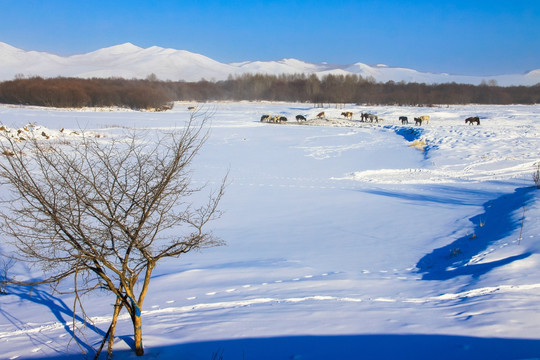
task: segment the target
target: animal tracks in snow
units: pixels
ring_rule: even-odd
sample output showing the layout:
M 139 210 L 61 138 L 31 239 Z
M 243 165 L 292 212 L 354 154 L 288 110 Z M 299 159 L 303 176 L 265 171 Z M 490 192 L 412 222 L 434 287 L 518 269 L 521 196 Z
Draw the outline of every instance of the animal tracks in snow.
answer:
M 475 264 L 481 262 L 489 255 L 494 252 L 498 249 L 502 249 L 510 245 L 511 244 L 517 244 L 519 240 L 517 239 L 516 239 L 509 242 L 510 241 L 505 241 L 499 244 L 494 244 L 484 251 L 474 256 L 470 259 L 468 264 Z
M 262 178 L 239 178 L 234 180 L 233 184 L 243 187 L 258 187 L 281 188 L 308 189 L 342 189 L 344 190 L 352 188 L 346 186 L 332 178 L 326 179 L 301 178 L 291 177 L 274 177 Z
M 259 291 L 264 292 L 263 288 L 268 287 L 273 287 L 274 291 L 279 292 L 280 287 L 295 283 L 303 283 L 311 281 L 317 281 L 332 276 L 338 276 L 345 273 L 336 271 L 334 272 L 326 272 L 318 274 L 308 274 L 299 276 L 295 276 L 287 279 L 280 278 L 259 283 L 244 284 L 228 287 L 223 289 L 202 291 L 200 295 L 193 295 L 183 299 L 178 299 L 178 301 L 191 301 L 203 298 L 227 295 L 234 295 L 241 296 L 245 293 L 253 294 Z M 362 277 L 367 277 L 371 280 L 388 279 L 394 279 L 406 281 L 417 281 L 422 277 L 415 272 L 415 266 L 400 270 L 398 269 L 383 270 L 372 270 L 364 269 L 360 271 L 358 275 Z M 164 303 L 169 304 L 177 302 L 176 300 L 169 300 Z M 161 305 L 155 305 L 151 308 L 161 309 Z
M 540 288 L 540 284 L 513 286 L 503 286 L 473 290 L 460 293 L 444 294 L 437 296 L 418 298 L 408 298 L 404 297 L 396 298 L 381 296 L 345 297 L 322 295 L 314 295 L 302 297 L 286 297 L 264 296 L 269 293 L 264 291 L 264 287 L 273 287 L 273 292 L 277 293 L 290 290 L 286 284 L 299 283 L 319 280 L 325 277 L 342 275 L 342 272 L 326 272 L 316 275 L 310 274 L 283 279 L 277 279 L 256 284 L 246 284 L 219 290 L 204 292 L 204 296 L 190 296 L 183 300 L 191 301 L 211 297 L 216 297 L 234 295 L 241 298 L 237 300 L 229 300 L 213 303 L 196 303 L 176 308 L 168 307 L 157 307 L 145 312 L 149 314 L 158 311 L 173 311 L 170 309 L 188 309 L 196 310 L 200 308 L 220 308 L 223 304 L 224 308 L 270 303 L 296 303 L 310 301 L 366 302 L 391 303 L 407 303 L 414 304 L 446 301 L 479 296 L 499 292 L 507 292 L 519 289 L 526 290 Z M 365 277 L 370 280 L 379 280 L 384 279 L 389 280 L 396 279 L 402 281 L 417 281 L 422 277 L 415 272 L 415 267 L 409 267 L 402 270 L 397 269 L 385 270 L 374 270 L 364 269 L 359 272 L 360 280 Z M 245 299 L 245 293 L 253 298 Z M 170 300 L 165 303 L 170 304 L 177 301 Z M 257 295 L 261 297 L 252 297 Z
M 308 274 L 308 275 L 294 277 L 289 279 L 277 279 L 260 283 L 254 284 L 245 284 L 234 287 L 227 288 L 223 290 L 208 291 L 203 294 L 206 296 L 214 296 L 222 294 L 238 294 L 244 291 L 249 291 L 258 290 L 262 287 L 274 285 L 286 284 L 288 283 L 305 281 L 310 280 L 316 280 L 321 277 L 328 277 L 326 276 L 341 274 L 338 272 L 327 272 L 319 275 Z M 188 300 L 194 300 L 198 298 L 198 296 L 191 296 L 184 299 Z M 171 303 L 175 302 L 175 300 L 170 300 L 165 303 Z
M 294 304 L 312 302 L 328 302 L 333 303 L 337 302 L 354 303 L 382 303 L 391 304 L 395 303 L 417 305 L 431 303 L 435 304 L 473 298 L 490 295 L 503 294 L 522 293 L 528 291 L 538 291 L 540 288 L 540 283 L 534 284 L 512 285 L 504 285 L 489 287 L 485 287 L 454 293 L 446 293 L 435 296 L 431 296 L 416 298 L 395 298 L 391 297 L 347 296 L 313 295 L 298 297 L 260 297 L 225 301 L 221 301 L 210 303 L 200 303 L 175 307 L 168 307 L 143 311 L 143 317 L 149 317 L 162 314 L 172 314 L 193 313 L 199 311 L 220 310 L 251 306 L 257 306 L 281 304 Z M 64 329 L 65 325 L 58 322 L 33 328 L 29 328 L 6 332 L 0 332 L 0 339 L 18 335 L 32 334 Z M 110 317 L 93 317 L 92 322 L 97 325 L 110 322 Z M 125 314 L 120 316 L 119 320 L 127 320 L 129 316 Z M 34 353 L 41 350 L 41 348 L 34 348 L 30 351 Z M 10 357 L 10 359 L 15 359 L 20 357 L 20 355 Z
M 201 303 L 178 307 L 174 307 L 157 310 L 151 310 L 143 313 L 147 315 L 162 312 L 188 312 L 200 310 L 222 309 L 246 306 L 282 303 L 297 303 L 313 301 L 328 302 L 348 302 L 353 303 L 368 302 L 391 303 L 408 303 L 412 304 L 435 303 L 445 302 L 496 294 L 515 293 L 525 291 L 540 289 L 540 283 L 536 284 L 514 285 L 504 285 L 492 287 L 486 287 L 454 293 L 447 293 L 435 296 L 431 296 L 418 298 L 367 297 L 354 296 L 346 297 L 323 295 L 313 295 L 301 297 L 287 297 L 283 298 L 275 297 L 265 297 L 227 301 L 212 303 Z
M 225 287 L 221 290 L 201 291 L 201 296 L 194 296 L 184 299 L 169 299 L 160 304 L 156 304 L 143 311 L 143 318 L 150 319 L 156 317 L 157 322 L 172 321 L 183 316 L 198 316 L 203 312 L 216 311 L 223 312 L 248 307 L 281 306 L 305 304 L 309 306 L 322 306 L 323 311 L 329 306 L 333 309 L 338 303 L 350 306 L 370 307 L 391 307 L 419 309 L 429 303 L 436 307 L 446 304 L 453 305 L 464 300 L 497 295 L 529 296 L 540 292 L 540 283 L 516 285 L 504 285 L 485 287 L 456 292 L 450 292 L 420 297 L 394 296 L 373 293 L 342 295 L 331 295 L 324 293 L 328 286 L 318 290 L 310 285 L 310 282 L 324 279 L 327 285 L 331 284 L 333 279 L 327 277 L 336 277 L 336 281 L 347 280 L 347 274 L 342 272 L 325 272 L 317 274 L 309 273 L 284 278 L 268 279 L 264 282 L 258 283 L 247 283 Z M 14 331 L 0 331 L 0 339 L 7 342 L 11 337 L 47 335 L 47 333 L 62 332 L 58 337 L 62 338 L 68 336 L 65 332 L 66 323 L 55 322 L 34 327 L 28 327 Z M 395 269 L 363 269 L 358 272 L 358 277 L 364 277 L 376 281 L 382 278 L 392 277 L 409 281 L 415 281 L 419 278 L 412 267 L 403 270 Z M 31 354 L 35 354 L 42 350 L 39 346 L 27 349 L 27 354 L 14 354 L 9 359 L 25 358 Z M 111 319 L 109 315 L 90 319 L 92 323 L 98 326 L 108 324 Z M 304 287 L 300 296 L 295 296 L 294 291 L 296 285 L 303 282 L 311 291 L 306 291 Z M 122 314 L 118 321 L 129 321 L 129 315 Z M 273 287 L 274 294 L 264 291 L 266 287 Z M 471 314 L 457 313 L 456 317 L 466 317 Z M 45 344 L 51 344 L 50 340 Z M 264 290 L 259 292 L 253 290 Z

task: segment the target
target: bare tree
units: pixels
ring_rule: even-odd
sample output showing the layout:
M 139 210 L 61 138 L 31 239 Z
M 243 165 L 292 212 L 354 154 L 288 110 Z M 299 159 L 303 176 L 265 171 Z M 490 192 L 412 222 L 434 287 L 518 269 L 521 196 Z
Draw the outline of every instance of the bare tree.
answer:
M 4 132 L 0 144 L 0 178 L 11 191 L 0 213 L 3 230 L 15 246 L 18 259 L 41 266 L 44 272 L 43 279 L 23 284 L 57 284 L 64 279 L 71 279 L 74 283 L 75 302 L 72 313 L 81 312 L 86 318 L 81 296 L 96 289 L 104 289 L 113 293 L 116 299 L 110 326 L 97 352 L 96 359 L 106 342 L 111 357 L 117 319 L 122 309 L 127 309 L 133 325 L 136 355 L 143 355 L 141 312 L 151 279 L 152 272 L 160 259 L 176 258 L 189 251 L 223 244 L 206 230 L 207 224 L 221 215 L 217 206 L 224 193 L 225 177 L 219 189 L 209 193 L 201 206 L 195 206 L 194 195 L 204 189 L 192 187 L 190 165 L 208 137 L 207 114 L 195 113 L 183 127 L 152 138 L 149 132 L 134 131 L 121 139 L 112 139 L 83 136 L 80 140 L 68 139 L 52 142 L 36 135 L 24 141 L 14 140 Z

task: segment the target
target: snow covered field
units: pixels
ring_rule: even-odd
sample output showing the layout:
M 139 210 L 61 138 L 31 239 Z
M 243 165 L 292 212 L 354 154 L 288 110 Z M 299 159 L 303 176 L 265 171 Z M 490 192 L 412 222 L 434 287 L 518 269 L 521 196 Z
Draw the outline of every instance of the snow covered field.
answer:
M 195 163 L 194 181 L 213 186 L 228 172 L 230 181 L 221 207 L 225 214 L 210 226 L 228 245 L 190 254 L 157 267 L 143 311 L 143 333 L 147 358 L 192 360 L 283 359 L 540 359 L 540 195 L 531 178 L 540 157 L 540 106 L 460 106 L 424 108 L 347 106 L 318 109 L 308 104 L 268 103 L 216 103 L 203 106 L 214 112 L 210 137 Z M 71 338 L 71 296 L 52 294 L 46 286 L 29 291 L 12 287 L 9 294 L 0 296 L 0 359 L 81 358 L 80 350 Z M 159 128 L 181 125 L 189 116 L 188 103 L 177 103 L 172 111 L 157 113 L 122 111 L 72 111 L 0 105 L 0 123 L 15 129 L 33 122 L 53 135 L 62 128 L 83 129 L 111 137 L 126 128 Z M 109 324 L 113 300 L 106 294 L 95 294 L 87 299 L 87 311 L 99 329 L 88 328 L 82 341 L 95 347 Z M 132 359 L 130 321 L 124 316 L 117 331 L 116 359 Z M 414 116 L 431 115 L 430 123 L 420 127 L 398 124 L 398 116 Z M 374 125 L 359 122 L 361 112 L 371 112 L 386 120 Z M 262 114 L 283 115 L 290 120 L 285 124 L 261 123 Z M 465 117 L 480 116 L 481 126 L 465 125 Z M 296 114 L 307 115 L 307 123 L 296 124 Z M 353 111 L 353 121 L 346 121 L 340 112 Z M 325 110 L 326 120 L 314 120 L 318 112 Z M 410 144 L 426 142 L 424 152 Z M 22 276 L 31 271 L 17 266 L 16 271 Z

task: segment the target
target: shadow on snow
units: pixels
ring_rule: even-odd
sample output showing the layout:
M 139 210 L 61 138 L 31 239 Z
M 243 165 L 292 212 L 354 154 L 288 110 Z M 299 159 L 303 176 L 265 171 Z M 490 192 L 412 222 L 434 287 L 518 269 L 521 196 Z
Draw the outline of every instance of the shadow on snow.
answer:
M 392 125 L 390 126 L 385 126 L 384 128 L 393 130 L 396 134 L 401 136 L 407 141 L 412 143 L 416 140 L 420 140 L 423 133 L 423 129 L 418 127 L 404 126 L 400 126 Z M 430 150 L 436 150 L 437 148 L 436 146 L 432 146 L 427 144 L 423 150 L 424 160 L 428 159 Z
M 492 192 L 481 192 L 475 189 L 473 190 L 469 190 L 452 186 L 445 186 L 437 185 L 430 188 L 435 190 L 428 194 L 421 194 L 414 192 L 410 192 L 406 191 L 400 192 L 394 189 L 390 190 L 378 189 L 363 189 L 360 191 L 375 195 L 399 199 L 405 201 L 426 203 L 459 205 L 472 206 L 478 205 L 477 204 L 476 198 L 479 194 L 485 197 L 491 196 Z
M 221 359 L 226 360 L 254 359 L 259 360 L 313 360 L 344 359 L 391 359 L 440 360 L 453 359 L 467 360 L 488 359 L 492 360 L 503 359 L 527 359 L 538 358 L 540 351 L 540 340 L 493 338 L 483 338 L 464 336 L 438 335 L 392 335 L 376 334 L 374 335 L 312 336 L 297 336 L 197 342 L 160 347 L 147 347 L 144 358 L 154 359 L 201 360 Z M 115 352 L 115 360 L 132 359 L 136 358 L 131 351 Z M 79 359 L 80 355 L 66 355 L 54 359 Z
M 480 276 L 493 269 L 528 257 L 532 253 L 526 253 L 487 263 L 467 265 L 472 258 L 484 251 L 495 242 L 508 236 L 521 226 L 521 218 L 513 218 L 512 215 L 530 202 L 536 189 L 535 187 L 517 188 L 512 194 L 507 194 L 483 204 L 484 212 L 469 219 L 475 226 L 473 234 L 464 236 L 443 247 L 434 250 L 420 259 L 416 266 L 423 275 L 423 280 L 446 280 L 457 276 L 466 275 Z
M 81 327 L 92 330 L 102 337 L 106 333 L 86 321 L 81 317 L 73 313 L 73 310 L 63 301 L 59 298 L 52 295 L 48 292 L 40 289 L 34 286 L 8 286 L 7 295 L 13 295 L 18 297 L 23 300 L 33 302 L 47 307 L 54 316 L 58 322 L 62 324 L 66 332 L 89 354 L 95 353 L 94 349 L 86 343 L 86 340 L 81 338 L 77 335 L 77 331 L 72 328 L 73 318 L 79 323 Z M 20 321 L 12 315 L 4 310 L 0 306 L 0 314 L 10 321 L 17 329 L 24 329 L 26 324 Z M 34 342 L 39 342 L 38 337 L 34 337 L 30 335 Z M 47 347 L 49 343 L 40 343 L 40 345 Z

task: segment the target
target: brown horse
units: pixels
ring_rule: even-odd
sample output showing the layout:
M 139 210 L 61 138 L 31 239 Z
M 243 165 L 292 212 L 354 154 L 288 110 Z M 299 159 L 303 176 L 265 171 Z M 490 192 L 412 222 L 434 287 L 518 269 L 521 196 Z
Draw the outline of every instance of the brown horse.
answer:
M 321 119 L 325 117 L 325 113 L 324 111 L 319 113 L 315 116 L 320 119 Z
M 352 120 L 353 114 L 352 112 L 342 112 L 341 115 L 348 119 Z

